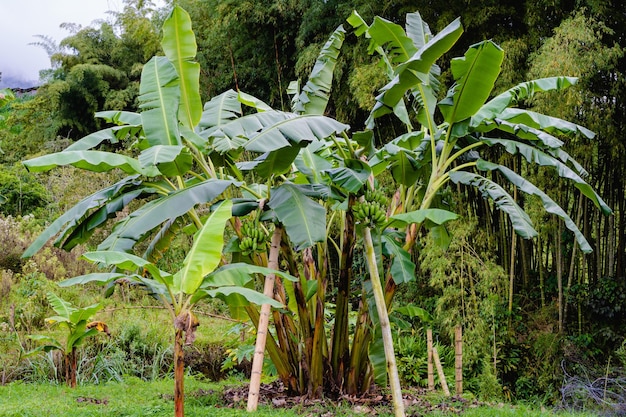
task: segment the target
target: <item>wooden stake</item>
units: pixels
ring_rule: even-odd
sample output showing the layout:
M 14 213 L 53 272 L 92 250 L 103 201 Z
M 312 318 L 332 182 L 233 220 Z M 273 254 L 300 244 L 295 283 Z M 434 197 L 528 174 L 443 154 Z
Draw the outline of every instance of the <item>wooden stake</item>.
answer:
M 455 391 L 457 396 L 461 396 L 463 388 L 462 362 L 462 327 L 459 325 L 455 327 Z
M 442 387 L 446 396 L 450 396 L 450 392 L 447 384 L 445 376 L 436 347 L 433 347 L 433 359 L 434 359 L 438 374 Z
M 433 355 L 433 346 L 432 329 L 428 328 L 427 331 L 427 359 L 428 381 L 428 391 L 434 391 L 435 387 L 434 378 Z
M 259 321 L 257 329 L 257 336 L 253 360 L 249 390 L 247 408 L 247 412 L 252 412 L 257 410 L 259 398 L 265 347 L 269 325 L 269 318 L 272 307 L 268 304 L 262 304 Z M 282 230 L 277 224 L 272 236 L 268 268 L 278 270 L 278 260 Z M 273 299 L 275 274 L 271 273 L 265 277 L 264 290 L 264 295 Z

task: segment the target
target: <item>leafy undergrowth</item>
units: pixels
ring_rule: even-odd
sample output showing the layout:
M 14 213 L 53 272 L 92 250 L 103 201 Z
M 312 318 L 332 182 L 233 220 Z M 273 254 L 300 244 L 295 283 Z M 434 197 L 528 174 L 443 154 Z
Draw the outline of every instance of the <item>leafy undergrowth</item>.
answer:
M 0 387 L 0 417 L 61 416 L 72 417 L 103 416 L 113 417 L 120 416 L 173 416 L 173 404 L 172 397 L 173 381 L 168 379 L 146 382 L 136 378 L 127 378 L 121 383 L 109 383 L 98 385 L 84 385 L 72 390 L 62 385 L 14 383 Z M 373 393 L 369 398 L 356 399 L 345 397 L 337 401 L 324 400 L 312 401 L 286 396 L 278 383 L 264 385 L 261 403 L 255 417 L 275 416 L 279 410 L 281 416 L 393 416 L 392 408 L 386 396 Z M 534 410 L 519 406 L 481 404 L 463 399 L 453 399 L 430 395 L 416 391 L 405 395 L 408 416 L 454 416 L 459 415 L 468 417 L 513 416 L 546 417 L 550 416 L 573 417 L 591 417 L 591 414 L 556 413 L 546 410 Z M 185 416 L 250 416 L 246 409 L 247 387 L 244 381 L 232 378 L 219 382 L 206 382 L 189 376 L 186 380 Z

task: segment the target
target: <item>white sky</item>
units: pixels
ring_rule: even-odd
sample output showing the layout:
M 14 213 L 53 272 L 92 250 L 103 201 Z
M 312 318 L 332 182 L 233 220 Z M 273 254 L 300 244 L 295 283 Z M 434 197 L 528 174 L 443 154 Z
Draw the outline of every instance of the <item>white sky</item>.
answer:
M 122 11 L 124 6 L 123 0 L 0 0 L 0 71 L 4 78 L 9 76 L 28 81 L 36 81 L 39 77 L 39 70 L 50 68 L 50 63 L 47 53 L 42 47 L 28 44 L 41 40 L 34 35 L 43 35 L 51 37 L 57 43 L 71 34 L 67 31 L 58 27 L 63 23 L 76 23 L 85 26 L 90 26 L 94 20 L 107 19 L 111 16 L 105 12 L 109 10 L 116 11 Z M 162 1 L 154 1 L 160 7 L 164 6 Z

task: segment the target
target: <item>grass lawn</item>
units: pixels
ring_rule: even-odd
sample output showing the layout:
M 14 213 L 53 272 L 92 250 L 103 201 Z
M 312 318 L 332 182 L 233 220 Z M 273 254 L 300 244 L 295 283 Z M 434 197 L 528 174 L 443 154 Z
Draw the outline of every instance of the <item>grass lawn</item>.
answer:
M 33 417 L 56 416 L 72 417 L 103 416 L 112 417 L 173 416 L 173 380 L 165 380 L 147 382 L 134 378 L 128 378 L 122 383 L 109 383 L 98 385 L 86 385 L 71 389 L 62 385 L 13 383 L 5 386 L 0 386 L 0 417 Z M 221 395 L 225 387 L 241 385 L 244 381 L 237 379 L 230 379 L 218 383 L 201 381 L 188 377 L 185 388 L 186 392 L 185 416 L 250 416 L 245 409 L 246 398 L 242 398 L 235 407 L 226 405 Z M 276 416 L 278 411 L 282 416 L 355 416 L 364 415 L 393 416 L 390 406 L 353 407 L 348 404 L 336 405 L 328 402 L 311 405 L 277 409 L 272 406 L 260 405 L 256 416 Z M 520 406 L 499 405 L 490 407 L 465 408 L 461 415 L 465 417 L 489 417 L 504 416 L 519 417 L 523 416 L 534 417 L 558 416 L 563 417 L 591 417 L 592 414 L 555 413 L 550 411 L 535 410 Z M 434 411 L 426 413 L 423 408 L 408 407 L 407 416 L 447 416 L 460 415 L 455 413 Z

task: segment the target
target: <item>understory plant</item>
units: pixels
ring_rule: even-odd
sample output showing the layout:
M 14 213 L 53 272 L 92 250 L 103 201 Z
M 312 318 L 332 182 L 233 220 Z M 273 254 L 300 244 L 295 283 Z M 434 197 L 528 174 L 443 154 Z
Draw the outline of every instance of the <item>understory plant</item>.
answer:
M 110 335 L 108 327 L 103 321 L 90 321 L 93 315 L 102 309 L 102 305 L 98 303 L 87 307 L 77 308 L 54 293 L 48 291 L 47 298 L 56 314 L 45 319 L 49 323 L 66 331 L 65 339 L 61 340 L 49 335 L 29 335 L 30 338 L 40 343 L 38 347 L 27 353 L 25 357 L 31 356 L 41 352 L 60 351 L 64 357 L 65 379 L 68 386 L 75 389 L 77 382 L 77 349 L 85 343 L 86 339 L 100 332 Z

